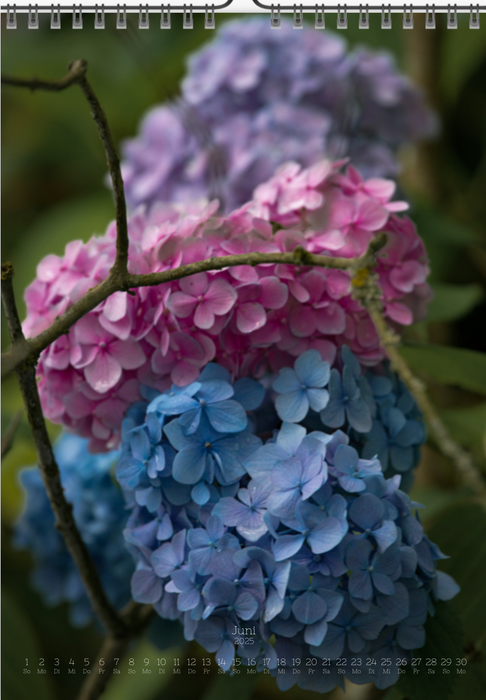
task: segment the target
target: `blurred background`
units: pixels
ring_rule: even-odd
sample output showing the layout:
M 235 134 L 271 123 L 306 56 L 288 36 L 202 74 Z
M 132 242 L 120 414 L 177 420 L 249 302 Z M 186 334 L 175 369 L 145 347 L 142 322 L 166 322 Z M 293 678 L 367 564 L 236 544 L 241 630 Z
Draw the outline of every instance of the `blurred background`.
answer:
M 431 266 L 431 283 L 435 293 L 427 319 L 406 330 L 404 354 L 418 374 L 426 380 L 435 403 L 455 438 L 470 451 L 482 470 L 486 469 L 486 60 L 486 20 L 480 30 L 469 30 L 468 17 L 459 15 L 459 29 L 446 30 L 444 16 L 438 15 L 436 30 L 424 30 L 424 15 L 414 15 L 414 30 L 401 29 L 401 18 L 394 16 L 393 30 L 381 30 L 379 15 L 370 15 L 370 30 L 359 30 L 357 15 L 348 15 L 348 29 L 338 31 L 352 46 L 361 44 L 393 53 L 400 68 L 425 89 L 429 104 L 440 114 L 441 134 L 434 142 L 405 150 L 401 155 L 403 170 L 399 185 L 412 207 L 410 213 L 427 245 Z M 21 319 L 26 315 L 22 292 L 34 277 L 37 263 L 48 253 L 62 254 L 67 242 L 103 232 L 115 213 L 111 195 L 104 183 L 106 168 L 103 150 L 83 96 L 76 88 L 57 94 L 4 87 L 2 93 L 2 262 L 11 261 L 15 269 L 15 288 Z M 154 105 L 177 97 L 187 55 L 212 38 L 200 15 L 195 15 L 193 30 L 182 30 L 182 16 L 172 16 L 172 30 L 161 31 L 155 15 L 148 30 L 138 30 L 138 17 L 129 14 L 127 31 L 115 30 L 115 16 L 107 15 L 105 31 L 94 31 L 94 16 L 83 15 L 84 30 L 73 31 L 66 16 L 61 31 L 49 30 L 49 15 L 40 15 L 40 30 L 28 31 L 26 14 L 19 16 L 17 31 L 7 31 L 2 17 L 2 71 L 8 75 L 59 79 L 72 59 L 81 58 L 88 60 L 90 81 L 106 113 L 116 142 L 134 136 L 143 113 Z M 81 668 L 85 656 L 94 661 L 102 638 L 94 626 L 77 631 L 69 625 L 67 605 L 49 609 L 29 584 L 33 564 L 30 556 L 11 547 L 12 528 L 22 508 L 22 494 L 18 484 L 18 469 L 36 462 L 27 422 L 23 414 L 2 467 L 3 617 L 3 683 L 5 700 L 74 698 L 82 681 Z M 428 439 L 411 496 L 428 507 L 420 513 L 430 536 L 450 558 L 441 566 L 462 585 L 455 602 L 463 625 L 467 673 L 453 686 L 452 699 L 480 700 L 486 693 L 486 515 L 483 504 L 463 487 L 454 466 L 443 458 L 432 438 Z M 174 646 L 173 634 L 157 635 L 164 652 L 146 640 L 134 642 L 129 653 L 140 670 L 136 675 L 115 677 L 103 698 L 148 700 L 158 698 L 219 700 L 230 693 L 239 700 L 281 697 L 274 680 L 266 676 L 232 679 L 212 673 L 205 676 L 141 676 L 145 658 L 154 666 L 157 658 L 201 656 L 198 646 Z M 77 661 L 77 674 L 22 676 L 26 657 Z M 14 376 L 2 380 L 2 434 L 12 423 L 22 405 Z M 384 698 L 397 700 L 405 696 L 400 690 L 382 691 L 352 685 L 347 698 Z M 290 700 L 323 696 L 295 688 L 284 694 Z M 9 347 L 8 331 L 2 317 L 2 349 Z M 336 27 L 336 16 L 326 15 L 326 27 Z M 236 15 L 216 15 L 217 26 Z M 423 691 L 428 700 L 434 700 L 433 687 Z M 333 700 L 344 697 L 340 691 L 333 691 Z M 50 425 L 53 438 L 60 428 Z

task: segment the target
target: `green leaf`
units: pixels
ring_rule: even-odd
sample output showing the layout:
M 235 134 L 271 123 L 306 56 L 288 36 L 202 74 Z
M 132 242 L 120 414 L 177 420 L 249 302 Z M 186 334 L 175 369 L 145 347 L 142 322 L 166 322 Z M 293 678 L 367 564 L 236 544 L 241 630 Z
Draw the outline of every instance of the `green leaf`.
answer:
M 4 642 L 2 646 L 2 694 L 5 700 L 52 700 L 53 696 L 50 679 L 48 675 L 37 674 L 37 662 L 40 655 L 38 646 L 31 623 L 14 597 L 3 591 L 2 596 L 2 638 Z M 24 669 L 30 670 L 30 673 L 23 673 Z M 25 664 L 26 658 L 29 663 Z
M 440 74 L 441 89 L 447 98 L 452 101 L 456 100 L 462 87 L 474 70 L 479 67 L 486 54 L 486 32 L 483 24 L 478 30 L 470 32 L 467 27 L 461 27 L 457 30 L 445 32 L 443 50 L 441 51 Z M 467 31 L 467 38 L 463 35 Z
M 428 310 L 427 321 L 452 321 L 460 318 L 464 316 L 482 300 L 483 296 L 483 290 L 480 284 L 458 285 L 441 284 L 437 283 L 433 285 L 434 297 L 428 306 Z
M 444 510 L 442 514 L 427 531 L 427 535 L 450 558 L 440 562 L 440 569 L 452 575 L 462 589 L 454 600 L 457 605 L 463 623 L 467 641 L 474 643 L 480 638 L 486 628 L 486 512 L 482 506 L 474 503 L 466 502 Z
M 407 667 L 406 673 L 401 676 L 398 685 L 398 689 L 403 692 L 405 696 L 413 700 L 443 700 L 450 695 L 456 676 L 452 674 L 443 675 L 440 663 L 443 658 L 451 658 L 454 664 L 456 658 L 463 657 L 463 635 L 461 623 L 454 604 L 450 602 L 437 602 L 435 616 L 429 616 L 425 625 L 426 641 L 424 648 L 414 651 L 413 656 L 422 658 L 422 662 L 418 667 L 419 673 L 414 675 L 412 667 Z M 425 659 L 437 659 L 437 665 L 427 667 Z
M 476 393 L 486 394 L 486 354 L 469 350 L 429 344 L 410 344 L 406 345 L 401 349 L 401 353 L 414 372 L 424 373 L 439 383 L 456 385 Z
M 103 700 L 150 700 L 155 697 L 172 678 L 173 659 L 179 654 L 177 649 L 166 650 L 161 652 L 144 639 L 139 644 L 136 649 L 120 660 L 118 667 L 122 673 L 113 677 L 103 695 Z M 157 658 L 166 658 L 166 666 L 158 666 Z M 135 670 L 134 674 L 128 674 L 128 668 Z M 165 669 L 165 674 L 159 674 L 159 669 Z M 129 666 L 129 658 L 134 660 L 133 665 Z M 144 668 L 152 673 L 143 673 Z M 148 658 L 148 664 L 144 663 Z

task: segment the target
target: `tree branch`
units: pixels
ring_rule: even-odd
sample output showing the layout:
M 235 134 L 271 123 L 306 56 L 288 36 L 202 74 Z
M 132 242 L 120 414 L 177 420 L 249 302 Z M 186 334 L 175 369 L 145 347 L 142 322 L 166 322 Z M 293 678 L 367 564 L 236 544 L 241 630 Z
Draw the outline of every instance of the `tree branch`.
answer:
M 325 267 L 341 269 L 353 269 L 365 256 L 369 256 L 368 250 L 362 258 L 336 258 L 309 253 L 298 246 L 292 253 L 253 253 L 211 258 L 162 272 L 139 275 L 126 274 L 110 275 L 100 284 L 93 288 L 62 315 L 58 317 L 48 329 L 18 346 L 14 344 L 11 351 L 2 355 L 2 374 L 18 368 L 20 364 L 30 358 L 36 358 L 42 351 L 63 334 L 67 334 L 74 323 L 115 292 L 145 286 L 155 286 L 205 271 L 212 271 L 240 265 L 283 264 Z
M 126 632 L 126 626 L 111 605 L 103 589 L 97 570 L 81 537 L 73 517 L 71 504 L 66 501 L 60 478 L 59 469 L 54 456 L 41 407 L 36 378 L 35 362 L 27 361 L 16 369 L 17 376 L 36 449 L 40 473 L 48 495 L 50 503 L 56 519 L 56 527 L 60 532 L 71 555 L 75 562 L 89 598 L 95 612 L 106 629 L 115 637 L 123 636 Z M 24 339 L 15 301 L 12 282 L 13 269 L 10 264 L 2 265 L 1 284 L 2 300 L 13 344 L 20 342 Z

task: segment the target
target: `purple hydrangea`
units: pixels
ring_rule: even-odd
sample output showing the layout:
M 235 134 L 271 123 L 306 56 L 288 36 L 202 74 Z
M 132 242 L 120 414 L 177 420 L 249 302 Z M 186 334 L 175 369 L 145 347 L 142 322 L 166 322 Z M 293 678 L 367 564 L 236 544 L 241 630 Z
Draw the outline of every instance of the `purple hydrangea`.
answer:
M 308 167 L 323 157 L 337 158 L 349 157 L 367 177 L 397 176 L 399 168 L 396 151 L 404 144 L 436 133 L 436 121 L 419 90 L 403 75 L 398 73 L 391 55 L 362 48 L 349 51 L 341 38 L 329 32 L 317 32 L 310 27 L 295 32 L 291 23 L 285 20 L 276 33 L 262 17 L 227 22 L 218 32 L 214 40 L 189 57 L 187 73 L 182 85 L 182 98 L 175 106 L 164 105 L 153 108 L 144 118 L 138 137 L 125 141 L 123 171 L 130 207 L 162 201 L 190 202 L 203 197 L 219 197 L 228 211 L 250 200 L 254 188 L 269 178 L 277 167 L 288 160 Z

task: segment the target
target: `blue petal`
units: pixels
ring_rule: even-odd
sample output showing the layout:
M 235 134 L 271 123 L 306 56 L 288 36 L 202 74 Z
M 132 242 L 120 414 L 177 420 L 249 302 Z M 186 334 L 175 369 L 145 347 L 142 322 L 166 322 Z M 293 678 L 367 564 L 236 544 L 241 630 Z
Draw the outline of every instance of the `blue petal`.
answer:
M 320 412 L 320 417 L 323 424 L 329 427 L 337 428 L 343 425 L 345 421 L 345 412 L 342 400 L 338 398 L 333 398 L 332 393 L 331 396 L 326 407 Z
M 199 376 L 199 381 L 203 382 L 215 380 L 221 380 L 231 384 L 231 377 L 229 371 L 221 365 L 214 362 L 211 362 L 204 368 Z
M 383 553 L 392 544 L 397 540 L 398 535 L 396 526 L 393 521 L 386 520 L 380 528 L 373 530 L 372 534 L 377 543 L 379 552 Z
M 352 540 L 348 545 L 346 552 L 346 565 L 350 571 L 355 572 L 368 569 L 369 564 L 369 558 L 372 551 L 372 544 L 367 540 Z
M 227 400 L 206 406 L 206 414 L 213 428 L 219 432 L 224 433 L 234 433 L 242 431 L 246 428 L 248 421 L 246 413 L 242 406 L 234 400 Z
M 314 623 L 324 617 L 327 611 L 327 607 L 325 601 L 316 593 L 312 591 L 307 591 L 295 599 L 292 605 L 292 611 L 296 619 L 306 625 Z
M 307 541 L 311 549 L 314 554 L 319 554 L 330 551 L 342 540 L 345 534 L 341 522 L 332 517 L 327 517 L 315 526 L 307 537 Z
M 354 377 L 357 378 L 361 375 L 361 366 L 357 358 L 352 352 L 347 345 L 343 345 L 341 349 L 341 354 L 344 364 L 351 370 Z
M 273 552 L 276 563 L 288 559 L 298 552 L 304 542 L 305 538 L 304 535 L 284 535 L 279 537 L 273 544 Z
M 282 449 L 287 457 L 295 455 L 306 434 L 306 430 L 303 426 L 297 425 L 291 422 L 283 422 L 276 439 L 277 446 Z
M 365 600 L 370 600 L 373 594 L 373 589 L 369 571 L 353 571 L 349 578 L 349 585 L 348 583 L 349 592 L 353 597 Z
M 245 591 L 240 594 L 236 599 L 234 603 L 234 608 L 236 613 L 240 618 L 244 620 L 248 620 L 252 618 L 258 608 L 258 604 L 254 597 L 249 593 Z
M 319 646 L 325 638 L 328 628 L 327 621 L 323 620 L 319 621 L 306 627 L 304 634 L 304 639 L 307 644 L 315 646 Z
M 135 571 L 131 580 L 131 586 L 132 596 L 135 601 L 141 603 L 147 603 L 152 604 L 158 601 L 161 597 L 163 592 L 162 581 L 151 569 L 140 569 Z
M 317 412 L 321 411 L 323 409 L 327 406 L 329 399 L 329 394 L 327 390 L 323 389 L 307 389 L 307 396 L 309 403 L 311 409 Z
M 327 385 L 330 377 L 330 370 L 329 363 L 322 360 L 320 353 L 316 350 L 310 350 L 303 353 L 296 361 L 294 365 L 296 375 L 300 381 L 308 387 L 321 388 Z
M 385 508 L 381 500 L 371 494 L 364 494 L 356 499 L 351 505 L 349 511 L 349 518 L 358 526 L 364 530 L 372 528 L 381 521 L 385 513 Z
M 353 475 L 359 462 L 359 457 L 357 451 L 350 446 L 341 444 L 337 448 L 334 454 L 334 465 L 342 474 Z
M 279 375 L 273 382 L 272 386 L 275 391 L 281 394 L 298 391 L 302 388 L 302 382 L 298 378 L 294 370 L 287 368 L 280 369 Z
M 194 408 L 188 411 L 183 413 L 178 419 L 178 424 L 182 427 L 183 431 L 186 436 L 194 434 L 199 426 L 201 417 L 202 409 L 200 405 L 199 405 Z
M 187 541 L 190 548 L 194 549 L 202 547 L 206 547 L 210 544 L 210 539 L 208 534 L 205 529 L 201 528 L 194 528 L 188 530 L 187 537 Z
M 235 646 L 232 641 L 226 638 L 221 645 L 216 656 L 217 663 L 224 671 L 229 671 L 234 661 L 235 653 Z
M 182 449 L 175 457 L 173 465 L 173 478 L 177 481 L 183 484 L 195 484 L 200 481 L 204 473 L 206 466 L 207 451 L 198 445 L 192 445 Z
M 172 544 L 166 543 L 152 553 L 150 560 L 154 569 L 158 576 L 162 578 L 169 576 L 173 570 L 177 567 L 178 563 Z
M 206 484 L 201 481 L 193 488 L 191 492 L 191 496 L 194 502 L 199 505 L 205 505 L 209 501 L 210 497 L 210 492 Z
M 276 409 L 279 416 L 282 420 L 292 422 L 298 422 L 303 420 L 307 415 L 309 408 L 309 402 L 305 390 L 299 388 L 298 390 L 283 394 L 277 397 L 275 404 Z
M 200 592 L 193 588 L 192 590 L 188 590 L 180 593 L 178 597 L 177 606 L 180 611 L 184 611 L 191 610 L 197 607 L 201 598 Z
M 374 587 L 381 593 L 388 596 L 395 594 L 395 588 L 393 583 L 390 578 L 386 575 L 376 571 L 371 573 L 371 576 Z
M 425 645 L 426 638 L 425 631 L 423 626 L 411 626 L 403 624 L 398 627 L 396 635 L 396 639 L 401 648 L 408 650 L 413 650 L 421 648 Z
M 451 600 L 461 589 L 451 576 L 441 571 L 437 571 L 435 579 L 433 582 L 433 587 L 436 598 L 440 600 Z
M 203 382 L 197 396 L 198 400 L 204 400 L 208 404 L 225 400 L 233 396 L 234 392 L 233 387 L 228 382 L 216 379 Z
M 372 421 L 370 409 L 364 401 L 360 399 L 356 400 L 352 400 L 347 403 L 346 408 L 347 417 L 350 425 L 359 432 L 364 433 L 368 433 L 372 427 Z
M 151 447 L 149 439 L 143 427 L 132 430 L 131 432 L 129 442 L 133 457 L 141 461 L 147 460 L 151 453 Z

